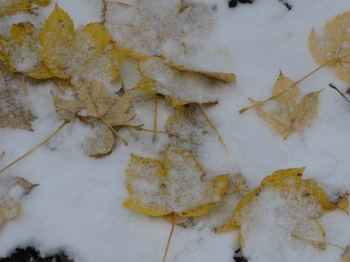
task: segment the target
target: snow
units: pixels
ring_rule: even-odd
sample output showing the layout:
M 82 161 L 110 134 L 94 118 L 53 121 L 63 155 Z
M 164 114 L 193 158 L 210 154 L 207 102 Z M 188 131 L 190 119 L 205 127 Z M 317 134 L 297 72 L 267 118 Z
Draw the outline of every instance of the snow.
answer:
M 237 77 L 237 84 L 231 84 L 220 97 L 217 105 L 203 109 L 218 130 L 228 149 L 227 153 L 216 138 L 202 143 L 195 157 L 207 174 L 242 174 L 251 190 L 258 186 L 263 178 L 279 169 L 306 166 L 303 178 L 314 178 L 331 199 L 336 199 L 338 193 L 349 192 L 350 106 L 342 97 L 327 85 L 331 82 L 345 93 L 349 85 L 338 77 L 333 67 L 325 67 L 299 84 L 301 96 L 325 88 L 320 95 L 320 107 L 318 117 L 307 127 L 302 135 L 292 134 L 285 140 L 275 136 L 271 129 L 265 125 L 254 110 L 239 114 L 239 110 L 250 105 L 248 97 L 258 100 L 263 100 L 269 97 L 280 70 L 295 82 L 319 66 L 314 60 L 308 49 L 308 38 L 312 28 L 321 35 L 325 23 L 350 8 L 350 2 L 346 0 L 287 0 L 292 7 L 290 11 L 279 0 L 257 0 L 252 4 L 238 4 L 236 8 L 228 8 L 227 0 L 184 0 L 184 6 L 196 2 L 208 5 L 215 12 L 213 30 L 201 39 L 193 38 L 187 39 L 190 44 L 198 47 L 193 55 L 186 57 L 177 57 L 178 49 L 171 49 L 177 39 L 170 39 L 162 48 L 168 59 L 178 64 L 193 66 L 204 71 L 234 72 Z M 169 139 L 167 135 L 158 134 L 156 143 L 152 142 L 153 134 L 121 127 L 118 132 L 130 143 L 126 148 L 119 139 L 112 153 L 102 158 L 92 158 L 85 155 L 81 144 L 88 131 L 78 120 L 73 124 L 69 124 L 47 144 L 4 172 L 3 176 L 23 177 L 31 183 L 40 184 L 29 194 L 22 197 L 19 217 L 8 221 L 0 228 L 0 257 L 10 255 L 18 247 L 33 246 L 43 254 L 51 254 L 62 250 L 71 258 L 78 262 L 111 261 L 161 261 L 171 227 L 170 223 L 160 218 L 152 217 L 126 209 L 122 205 L 129 195 L 125 186 L 125 171 L 131 158 L 131 153 L 142 157 L 150 157 L 161 161 Z M 214 233 L 212 228 L 233 212 L 233 208 L 224 212 L 213 212 L 191 228 L 175 227 L 166 261 L 199 261 L 204 262 L 219 261 L 226 262 L 233 261 L 234 251 L 238 248 L 237 229 L 223 233 Z M 62 119 L 56 114 L 50 91 L 55 92 L 57 84 L 49 80 L 38 83 L 27 81 L 31 110 L 37 118 L 31 125 L 34 132 L 8 128 L 0 128 L 0 149 L 7 152 L 1 162 L 2 167 L 13 161 L 40 143 L 61 125 Z M 277 261 L 339 261 L 342 250 L 327 244 L 324 251 L 315 250 L 309 242 L 298 246 L 294 238 L 284 238 L 275 227 L 273 233 L 265 229 L 256 234 L 246 252 L 255 251 L 250 261 L 266 262 Z M 56 3 L 70 15 L 76 28 L 91 22 L 103 22 L 103 1 L 79 0 L 73 1 L 53 0 L 51 4 L 36 11 L 38 15 L 22 14 L 1 18 L 0 33 L 7 38 L 12 24 L 28 20 L 40 29 Z M 350 220 L 345 212 L 338 210 L 326 214 L 318 219 L 326 233 L 325 241 L 345 247 L 350 243 Z M 153 100 L 144 101 L 144 110 L 134 109 L 139 115 L 133 120 L 135 124 L 145 124 L 142 128 L 153 129 Z M 139 79 L 134 60 L 128 59 L 120 70 L 128 89 L 133 88 Z M 158 130 L 165 130 L 165 121 L 172 110 L 169 101 L 159 98 L 158 109 Z M 261 202 L 261 210 L 270 209 L 265 224 L 277 219 L 275 212 L 283 202 L 266 197 Z M 133 90 L 132 98 L 143 95 Z M 131 3 L 135 6 L 137 1 L 122 1 Z M 12 196 L 19 196 L 13 188 Z

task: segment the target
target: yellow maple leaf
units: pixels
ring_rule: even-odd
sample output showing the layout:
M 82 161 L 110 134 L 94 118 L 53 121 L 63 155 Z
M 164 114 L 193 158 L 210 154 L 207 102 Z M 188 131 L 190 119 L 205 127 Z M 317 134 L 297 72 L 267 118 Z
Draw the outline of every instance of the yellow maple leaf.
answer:
M 185 8 L 182 7 L 182 0 L 171 0 L 166 1 L 160 0 L 138 0 L 136 6 L 119 3 L 108 2 L 105 4 L 106 8 L 105 15 L 105 25 L 111 34 L 116 45 L 120 49 L 127 50 L 128 55 L 139 59 L 154 56 L 164 56 L 164 50 L 170 44 L 173 52 L 176 50 L 180 54 L 184 54 L 189 55 L 191 38 L 200 39 L 204 39 L 213 28 L 214 24 L 214 11 L 209 7 L 202 4 L 190 4 Z
M 202 167 L 188 151 L 171 150 L 164 155 L 164 168 L 158 160 L 148 158 L 144 158 L 133 155 L 126 171 L 126 186 L 130 196 L 124 203 L 124 207 L 153 216 L 163 216 L 168 214 L 175 213 L 180 216 L 200 216 L 212 208 L 221 200 L 221 195 L 227 190 L 228 175 L 220 175 L 208 181 L 202 181 L 203 175 L 203 171 Z
M 269 105 L 264 104 L 260 106 L 260 102 L 249 98 L 250 102 L 254 105 L 256 105 L 255 109 L 259 115 L 267 124 L 271 125 L 275 133 L 286 139 L 291 133 L 297 133 L 301 134 L 306 126 L 318 115 L 318 99 L 319 95 L 322 90 L 316 92 L 312 92 L 303 97 L 300 103 L 296 103 L 300 93 L 299 88 L 289 79 L 280 72 L 279 78 L 278 78 L 273 89 L 273 96 L 277 96 L 271 101 Z
M 240 201 L 235 210 L 232 220 L 232 224 L 241 228 L 239 236 L 239 245 L 243 247 L 244 253 L 245 243 L 250 243 L 259 233 L 259 231 L 272 233 L 279 230 L 279 235 L 286 234 L 285 238 L 293 239 L 293 236 L 297 236 L 301 239 L 295 239 L 295 241 L 305 238 L 320 240 L 319 242 L 312 242 L 315 247 L 321 249 L 325 249 L 325 244 L 323 240 L 325 233 L 322 227 L 316 219 L 326 212 L 332 211 L 337 207 L 329 201 L 324 191 L 317 184 L 313 179 L 302 179 L 302 175 L 304 168 L 280 169 L 271 175 L 264 178 L 259 187 L 249 193 Z M 269 219 L 274 223 L 266 223 L 263 219 Z M 268 218 L 261 214 L 267 214 Z
M 3 84 L 0 87 L 0 126 L 4 127 L 8 127 L 24 129 L 32 132 L 31 123 L 36 118 L 31 111 L 30 99 L 27 95 L 26 97 L 22 87 L 22 77 L 19 76 L 12 73 L 5 67 L 3 63 L 0 63 L 0 72 L 1 74 L 0 79 Z
M 122 53 L 115 49 L 105 50 L 111 39 L 105 27 L 98 23 L 91 23 L 86 26 L 78 28 L 74 33 L 74 25 L 69 15 L 56 4 L 54 11 L 50 15 L 40 33 L 40 37 L 41 43 L 44 49 L 39 51 L 39 54 L 52 74 L 60 78 L 66 79 L 70 78 L 75 81 L 79 81 L 82 77 L 89 80 L 93 79 L 105 82 L 114 79 L 118 74 L 118 69 L 121 65 L 122 59 Z
M 105 154 L 111 151 L 114 140 L 111 131 L 117 134 L 112 127 L 125 125 L 136 115 L 127 113 L 127 112 L 131 105 L 129 93 L 125 92 L 119 97 L 117 94 L 109 95 L 104 84 L 93 80 L 90 87 L 86 84 L 77 87 L 76 99 L 72 101 L 61 98 L 51 92 L 58 114 L 65 114 L 69 113 L 80 114 L 80 119 L 89 123 L 98 120 L 103 121 L 101 122 L 110 128 L 99 128 L 97 139 L 89 138 L 90 146 L 84 146 L 85 152 L 90 155 L 94 155 Z M 112 145 L 109 144 L 113 141 Z
M 39 35 L 39 31 L 29 22 L 23 22 L 18 24 L 13 24 L 10 31 L 10 35 L 9 39 L 5 39 L 4 37 L 0 35 L 0 46 L 3 59 L 6 63 L 10 70 L 14 72 L 21 72 L 33 78 L 40 79 L 53 77 L 49 70 L 45 65 L 43 61 L 39 56 L 38 51 L 43 48 L 40 43 Z
M 349 11 L 337 16 L 331 21 L 326 23 L 324 29 L 323 36 L 316 36 L 316 33 L 314 29 L 312 29 L 309 39 L 309 48 L 315 60 L 322 65 L 333 64 L 335 65 L 337 74 L 344 80 L 350 82 L 350 11 Z
M 174 107 L 181 105 L 192 103 L 211 103 L 217 101 L 227 85 L 227 81 L 220 80 L 216 77 L 208 76 L 208 71 L 204 74 L 199 71 L 181 68 L 181 70 L 168 65 L 164 59 L 155 57 L 140 61 L 138 68 L 139 71 L 144 78 L 134 88 L 134 90 L 138 90 L 146 93 L 155 94 L 161 94 L 169 99 Z
M 20 206 L 19 199 L 15 199 L 10 196 L 10 190 L 16 186 L 19 186 L 22 190 L 21 195 L 30 193 L 33 188 L 37 186 L 37 184 L 31 184 L 26 180 L 22 178 L 14 177 L 0 177 L 0 226 L 8 220 L 12 219 L 18 216 Z

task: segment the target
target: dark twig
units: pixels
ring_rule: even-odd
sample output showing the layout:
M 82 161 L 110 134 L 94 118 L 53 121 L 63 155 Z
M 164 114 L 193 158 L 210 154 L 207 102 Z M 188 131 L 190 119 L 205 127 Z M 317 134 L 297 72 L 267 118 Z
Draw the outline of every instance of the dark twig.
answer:
M 350 102 L 344 94 L 332 83 L 330 83 L 329 86 L 337 91 L 349 104 Z

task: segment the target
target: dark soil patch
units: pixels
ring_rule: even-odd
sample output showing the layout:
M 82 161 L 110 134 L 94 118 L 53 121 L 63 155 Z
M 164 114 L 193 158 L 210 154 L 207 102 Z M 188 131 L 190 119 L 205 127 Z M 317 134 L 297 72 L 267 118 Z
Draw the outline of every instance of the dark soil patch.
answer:
M 39 252 L 34 249 L 35 248 L 28 247 L 25 249 L 17 248 L 15 253 L 14 253 L 9 257 L 4 258 L 0 258 L 0 262 L 50 262 L 54 261 L 59 262 L 73 262 L 75 261 L 69 259 L 64 253 L 59 253 L 52 256 L 42 257 L 40 256 Z

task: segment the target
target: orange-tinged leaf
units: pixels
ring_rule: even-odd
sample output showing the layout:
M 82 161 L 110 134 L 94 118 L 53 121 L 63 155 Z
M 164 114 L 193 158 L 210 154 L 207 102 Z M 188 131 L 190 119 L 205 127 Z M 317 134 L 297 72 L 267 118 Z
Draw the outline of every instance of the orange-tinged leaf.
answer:
M 84 27 L 79 28 L 74 33 L 74 25 L 69 15 L 56 4 L 55 8 L 46 21 L 43 29 L 40 33 L 40 39 L 44 49 L 39 52 L 40 56 L 44 60 L 45 64 L 50 70 L 52 74 L 60 78 L 66 79 L 70 78 L 80 84 L 82 78 L 90 81 L 93 79 L 104 82 L 109 82 L 118 75 L 118 69 L 121 65 L 123 53 L 115 49 L 105 50 L 111 39 L 105 27 L 98 23 L 91 23 Z
M 221 200 L 221 195 L 227 190 L 228 176 L 226 175 L 218 176 L 208 181 L 202 181 L 203 171 L 202 167 L 188 151 L 171 150 L 164 155 L 164 168 L 159 161 L 148 158 L 143 158 L 133 155 L 126 171 L 126 184 L 130 197 L 125 201 L 124 206 L 135 211 L 145 213 L 152 216 L 161 216 L 174 213 L 180 216 L 199 216 L 210 210 L 217 203 Z
M 309 39 L 309 48 L 314 58 L 318 63 L 323 64 L 331 64 L 335 65 L 337 73 L 339 77 L 346 81 L 350 82 L 350 13 L 349 11 L 337 16 L 331 21 L 326 23 L 323 34 L 322 36 L 316 36 L 316 33 L 314 29 L 312 29 Z
M 297 133 L 301 134 L 309 123 L 318 115 L 318 97 L 322 90 L 316 92 L 312 92 L 303 97 L 300 103 L 296 103 L 300 93 L 298 86 L 295 86 L 293 81 L 285 77 L 281 71 L 279 77 L 275 84 L 273 91 L 274 100 L 267 105 L 266 104 L 260 105 L 259 102 L 252 99 L 249 99 L 252 104 L 257 106 L 255 108 L 260 117 L 273 128 L 274 132 L 285 139 L 292 133 Z

